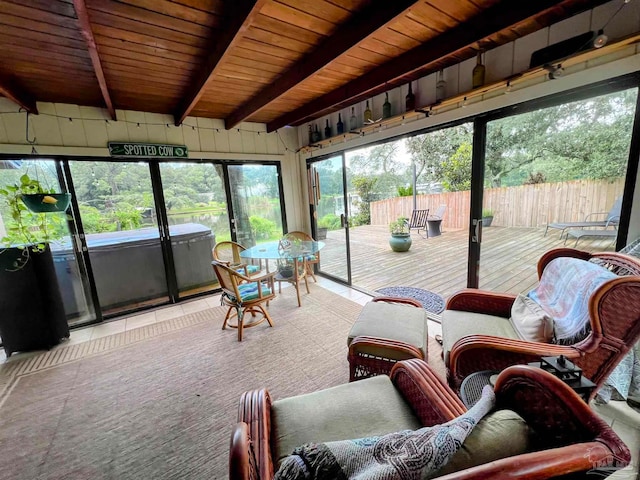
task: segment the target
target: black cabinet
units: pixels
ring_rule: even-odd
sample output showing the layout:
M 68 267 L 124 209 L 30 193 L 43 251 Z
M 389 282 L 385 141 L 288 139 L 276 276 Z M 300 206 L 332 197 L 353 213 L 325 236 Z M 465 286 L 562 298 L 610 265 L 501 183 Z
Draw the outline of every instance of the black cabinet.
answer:
M 50 249 L 48 245 L 44 252 L 40 253 L 31 252 L 29 260 L 22 269 L 15 271 L 0 270 L 0 335 L 7 357 L 14 352 L 44 349 L 49 349 L 57 344 L 63 339 L 69 337 L 69 330 Z M 19 255 L 19 249 L 9 249 L 1 255 Z

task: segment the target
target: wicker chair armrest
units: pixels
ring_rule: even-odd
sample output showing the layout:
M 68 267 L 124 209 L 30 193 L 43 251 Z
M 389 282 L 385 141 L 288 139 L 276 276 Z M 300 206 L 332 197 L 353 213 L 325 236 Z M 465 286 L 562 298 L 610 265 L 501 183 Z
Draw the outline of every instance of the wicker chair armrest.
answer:
M 511 309 L 516 296 L 512 294 L 498 293 L 475 289 L 464 289 L 451 296 L 447 301 L 446 309 L 451 310 L 465 311 L 505 317 L 506 318 L 510 317 Z
M 265 389 L 246 391 L 240 398 L 238 410 L 238 421 L 247 425 L 247 431 L 253 457 L 251 459 L 251 453 L 245 454 L 237 453 L 236 458 L 239 462 L 237 467 L 241 472 L 246 468 L 242 462 L 246 459 L 253 462 L 253 467 L 260 474 L 251 476 L 252 479 L 259 478 L 271 479 L 274 474 L 274 467 L 272 459 L 270 443 L 271 431 L 271 398 L 269 392 Z M 246 441 L 239 437 L 237 449 L 246 450 Z M 233 442 L 236 437 L 237 426 L 232 439 L 232 448 L 235 448 Z M 231 456 L 232 462 L 235 457 Z M 230 463 L 230 472 L 232 467 Z
M 495 385 L 496 399 L 496 409 L 510 409 L 518 413 L 535 432 L 539 443 L 544 448 L 555 448 L 577 443 L 596 441 L 608 448 L 610 457 L 607 466 L 626 466 L 631 458 L 628 448 L 606 423 L 567 385 L 547 371 L 527 365 L 515 365 L 506 369 L 499 375 Z M 604 457 L 598 455 L 597 460 L 602 461 Z M 585 454 L 584 447 L 581 453 Z
M 229 459 L 229 478 L 240 480 L 249 480 L 258 478 L 258 473 L 255 469 L 255 461 L 251 461 L 255 458 L 253 448 L 249 432 L 249 426 L 243 422 L 239 422 L 233 428 L 231 437 Z
M 394 353 L 388 358 L 401 359 L 417 358 L 424 359 L 424 354 L 420 349 L 405 342 L 384 338 L 368 336 L 358 336 L 349 344 L 349 355 L 353 355 L 359 352 L 367 352 L 371 351 L 371 347 L 381 350 L 386 350 Z
M 435 373 L 424 360 L 413 359 L 397 362 L 389 373 L 392 381 L 424 425 L 429 426 L 444 423 L 458 417 L 466 411 L 466 407 L 450 388 Z
M 407 298 L 388 296 L 380 296 L 372 299 L 372 302 L 378 302 L 397 303 L 411 305 L 420 308 L 423 306 L 418 301 L 413 299 Z
M 545 356 L 556 356 L 563 355 L 570 360 L 581 356 L 581 352 L 572 346 L 566 346 L 484 335 L 471 335 L 462 338 L 453 345 L 449 354 L 448 376 L 449 384 L 457 391 L 465 377 L 479 370 L 494 370 L 499 371 L 512 365 L 523 364 L 536 361 Z
M 560 477 L 574 473 L 587 472 L 597 468 L 614 469 L 616 470 L 623 467 L 622 463 L 616 464 L 611 451 L 605 446 L 598 442 L 584 443 L 519 455 L 516 462 L 513 457 L 509 457 L 439 477 L 433 480 L 469 480 L 474 479 L 511 480 L 516 478 L 520 480 L 534 480 Z

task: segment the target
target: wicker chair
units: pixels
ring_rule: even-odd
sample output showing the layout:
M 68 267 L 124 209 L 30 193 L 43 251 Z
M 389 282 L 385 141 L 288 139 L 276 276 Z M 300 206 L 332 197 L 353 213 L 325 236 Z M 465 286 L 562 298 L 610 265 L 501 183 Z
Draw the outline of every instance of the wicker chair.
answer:
M 274 278 L 275 272 L 262 275 L 249 277 L 222 262 L 213 261 L 212 265 L 222 290 L 222 303 L 229 307 L 222 326 L 223 331 L 227 326 L 238 329 L 238 341 L 242 341 L 243 335 L 243 329 L 258 325 L 265 320 L 273 327 L 273 322 L 268 312 L 262 304 L 268 305 L 269 301 L 275 297 Z M 244 323 L 244 317 L 248 312 L 253 317 L 260 314 L 258 318 L 248 323 Z M 233 318 L 237 318 L 237 323 L 229 323 Z
M 317 284 L 317 280 L 315 276 L 314 269 L 313 265 L 319 264 L 320 260 L 320 252 L 318 251 L 317 253 L 310 255 L 306 258 L 307 272 L 313 279 Z M 315 241 L 309 234 L 301 231 L 293 231 L 288 233 L 285 237 L 287 236 L 295 238 L 304 241 Z
M 448 382 L 453 389 L 458 391 L 464 378 L 472 373 L 483 370 L 501 370 L 507 366 L 539 361 L 541 357 L 563 355 L 582 369 L 584 375 L 597 385 L 589 399 L 593 397 L 617 364 L 640 337 L 640 259 L 614 252 L 590 253 L 569 248 L 560 248 L 549 251 L 540 258 L 537 266 L 539 278 L 549 261 L 559 257 L 571 257 L 590 261 L 602 265 L 621 277 L 606 282 L 593 293 L 589 300 L 589 309 L 591 333 L 582 341 L 573 345 L 560 345 L 504 338 L 504 334 L 488 334 L 480 323 L 483 318 L 466 316 L 465 320 L 472 332 L 447 338 L 448 324 L 460 333 L 460 317 L 447 313 L 453 311 L 488 315 L 495 320 L 492 329 L 498 331 L 508 324 L 515 295 L 470 289 L 459 292 L 450 297 L 442 317 L 443 335 Z M 485 334 L 471 334 L 481 332 Z
M 468 460 L 472 466 L 438 477 L 442 480 L 502 478 L 535 479 L 560 478 L 583 478 L 582 474 L 598 467 L 602 478 L 630 462 L 630 451 L 608 425 L 603 421 L 568 387 L 548 372 L 530 366 L 514 366 L 502 372 L 496 383 L 497 410 L 511 410 L 516 412 L 535 433 L 531 445 L 522 453 L 504 458 L 504 450 L 491 454 L 495 457 L 478 464 Z M 272 402 L 269 392 L 265 389 L 250 391 L 243 394 L 240 400 L 237 423 L 232 431 L 229 461 L 229 477 L 238 480 L 260 479 L 269 480 L 273 478 L 277 460 L 279 429 L 288 427 L 282 423 L 292 422 L 292 417 L 279 418 L 276 412 L 285 404 L 290 410 L 306 405 L 306 409 L 295 419 L 299 427 L 304 427 L 304 411 L 311 415 L 308 429 L 301 428 L 301 443 L 330 441 L 342 422 L 337 421 L 322 429 L 325 438 L 317 438 L 318 433 L 311 424 L 321 418 L 339 418 L 340 407 L 336 402 L 326 401 L 309 406 L 309 400 L 336 394 L 339 390 L 343 398 L 351 398 L 360 404 L 348 407 L 355 424 L 371 431 L 395 413 L 385 411 L 384 415 L 375 416 L 378 399 L 376 395 L 370 395 L 373 384 L 380 391 L 391 392 L 398 400 L 397 411 L 407 409 L 417 425 L 428 426 L 447 422 L 464 413 L 466 409 L 454 392 L 437 377 L 423 360 L 413 359 L 396 363 L 389 377 L 375 377 L 307 395 Z M 483 442 L 479 450 L 487 451 Z
M 225 264 L 235 269 L 246 276 L 250 276 L 258 273 L 262 270 L 262 265 L 256 265 L 249 263 L 244 263 L 242 258 L 240 257 L 240 253 L 247 249 L 242 245 L 232 241 L 223 241 L 216 244 L 212 250 L 212 255 L 214 260 Z

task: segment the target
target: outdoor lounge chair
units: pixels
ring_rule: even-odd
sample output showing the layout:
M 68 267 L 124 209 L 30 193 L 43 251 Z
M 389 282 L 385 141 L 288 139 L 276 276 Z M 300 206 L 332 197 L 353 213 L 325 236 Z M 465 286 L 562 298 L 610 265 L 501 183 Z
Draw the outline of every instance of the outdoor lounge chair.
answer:
M 408 223 L 409 231 L 413 229 L 417 229 L 418 234 L 420 234 L 420 230 L 424 230 L 428 238 L 427 224 L 427 220 L 429 213 L 429 209 L 416 209 L 412 211 L 411 218 Z
M 412 359 L 396 363 L 389 376 L 378 376 L 303 395 L 273 401 L 268 390 L 262 389 L 245 392 L 240 399 L 238 422 L 233 428 L 229 456 L 229 477 L 238 480 L 260 479 L 271 480 L 281 461 L 298 446 L 312 442 L 324 442 L 368 437 L 441 424 L 455 419 L 467 411 L 459 398 L 422 360 Z M 588 471 L 595 477 L 606 477 L 630 462 L 630 451 L 612 429 L 566 385 L 548 372 L 530 366 L 516 366 L 502 371 L 495 384 L 496 409 L 475 426 L 460 448 L 445 465 L 430 478 L 463 479 L 516 478 L 520 479 L 583 478 Z M 412 453 L 412 446 L 405 447 L 407 457 Z
M 560 237 L 561 239 L 567 229 L 581 229 L 593 227 L 602 227 L 606 228 L 610 226 L 617 226 L 619 222 L 621 213 L 622 198 L 621 196 L 617 198 L 609 212 L 602 212 L 592 213 L 586 216 L 584 221 L 576 222 L 563 222 L 551 223 L 546 226 L 544 235 L 545 237 L 549 228 L 561 229 Z M 600 219 L 596 219 L 597 215 L 602 217 Z M 608 234 L 605 236 L 612 236 Z

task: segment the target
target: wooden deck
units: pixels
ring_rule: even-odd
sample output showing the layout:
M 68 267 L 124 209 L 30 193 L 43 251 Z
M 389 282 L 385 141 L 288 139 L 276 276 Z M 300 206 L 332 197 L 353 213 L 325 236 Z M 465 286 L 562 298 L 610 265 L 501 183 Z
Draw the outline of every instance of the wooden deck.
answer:
M 350 228 L 350 236 L 352 271 L 352 285 L 369 293 L 383 287 L 394 286 L 409 286 L 426 289 L 437 293 L 446 298 L 456 291 L 466 287 L 467 281 L 468 231 L 464 230 L 444 231 L 440 237 L 424 238 L 413 232 L 411 250 L 404 253 L 393 252 L 388 245 L 389 232 L 386 226 L 374 225 Z M 564 246 L 564 240 L 559 239 L 558 232 L 551 231 L 544 237 L 544 228 L 521 228 L 492 227 L 484 229 L 480 270 L 480 288 L 495 291 L 516 293 L 529 291 L 537 282 L 536 262 L 542 254 L 550 249 Z M 340 273 L 346 276 L 343 249 L 339 241 L 341 231 L 329 231 L 321 256 L 322 270 L 328 273 Z M 589 251 L 614 251 L 615 239 L 597 239 L 581 239 L 577 248 Z M 575 240 L 570 239 L 565 246 L 573 247 Z

